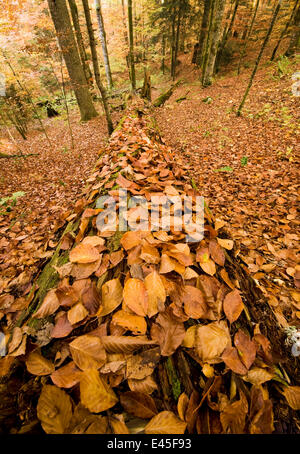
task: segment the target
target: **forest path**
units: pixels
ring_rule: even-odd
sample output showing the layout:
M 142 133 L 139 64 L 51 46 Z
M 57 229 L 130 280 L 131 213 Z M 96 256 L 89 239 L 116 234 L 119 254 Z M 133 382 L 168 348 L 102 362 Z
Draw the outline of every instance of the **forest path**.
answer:
M 299 185 L 299 144 L 299 98 L 292 95 L 291 90 L 293 82 L 291 76 L 297 69 L 296 65 L 290 67 L 287 75 L 279 79 L 276 64 L 259 70 L 242 117 L 238 118 L 234 112 L 240 103 L 249 78 L 249 71 L 243 72 L 238 78 L 235 74 L 217 80 L 213 86 L 203 90 L 194 75 L 187 71 L 189 82 L 179 87 L 164 107 L 156 110 L 155 116 L 165 142 L 190 164 L 190 172 L 202 194 L 215 214 L 225 222 L 227 229 L 240 246 L 240 252 L 249 271 L 264 289 L 281 323 L 285 326 L 286 320 L 299 326 L 300 311 L 299 296 L 295 292 L 295 287 L 299 286 L 299 280 L 294 280 L 299 260 L 299 219 L 297 220 L 297 205 Z M 175 101 L 189 91 L 187 99 L 179 103 Z M 209 96 L 212 101 L 203 102 Z

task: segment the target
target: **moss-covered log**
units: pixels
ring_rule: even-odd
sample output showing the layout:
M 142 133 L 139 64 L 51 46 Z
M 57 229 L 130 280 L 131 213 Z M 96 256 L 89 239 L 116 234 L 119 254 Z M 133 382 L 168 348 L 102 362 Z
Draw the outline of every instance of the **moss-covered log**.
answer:
M 4 396 L 0 407 L 7 420 L 0 419 L 0 432 L 39 432 L 43 429 L 48 433 L 153 433 L 156 421 L 163 417 L 167 433 L 246 433 L 297 432 L 298 419 L 294 410 L 297 404 L 291 397 L 299 385 L 299 359 L 290 355 L 290 348 L 285 343 L 285 334 L 261 290 L 247 272 L 225 231 L 217 224 L 208 208 L 204 208 L 205 236 L 197 242 L 186 242 L 186 231 L 172 225 L 168 231 L 115 231 L 99 226 L 99 220 L 106 218 L 99 197 L 107 194 L 119 201 L 118 188 L 126 188 L 130 195 L 143 195 L 149 200 L 150 193 L 183 196 L 197 194 L 196 186 L 183 163 L 174 157 L 160 141 L 158 132 L 148 117 L 140 119 L 143 110 L 138 106 L 138 115 L 131 114 L 124 118 L 101 154 L 82 196 L 56 235 L 57 247 L 52 257 L 41 269 L 33 284 L 27 307 L 17 312 L 8 330 L 5 317 L 1 321 L 3 330 L 9 337 L 8 354 L 0 360 L 0 395 Z M 62 401 L 68 416 L 56 424 Z M 131 205 L 125 213 L 129 222 L 136 208 Z M 243 416 L 235 419 L 237 405 Z M 9 314 L 9 307 L 1 307 L 4 315 Z

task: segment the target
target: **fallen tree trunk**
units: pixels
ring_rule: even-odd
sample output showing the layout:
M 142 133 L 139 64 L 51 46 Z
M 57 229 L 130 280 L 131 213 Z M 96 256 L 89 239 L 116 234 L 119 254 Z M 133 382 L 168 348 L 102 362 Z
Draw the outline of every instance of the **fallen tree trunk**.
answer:
M 164 92 L 157 98 L 152 103 L 154 107 L 162 107 L 165 103 L 172 95 L 174 91 L 182 82 L 182 80 L 179 80 L 174 84 L 166 91 Z
M 173 212 L 174 225 L 167 231 L 113 231 L 109 223 L 99 230 L 99 223 L 108 215 L 98 198 L 107 194 L 120 202 L 118 188 L 126 188 L 130 195 L 144 196 L 148 200 L 151 193 L 168 196 L 194 197 L 197 193 L 186 166 L 174 158 L 169 148 L 161 143 L 159 132 L 143 119 L 131 114 L 125 117 L 102 153 L 82 197 L 65 217 L 66 225 L 60 227 L 56 235 L 57 247 L 52 257 L 41 269 L 26 300 L 16 291 L 1 298 L 2 328 L 9 339 L 7 356 L 0 360 L 0 389 L 2 412 L 8 416 L 5 420 L 0 418 L 1 431 L 30 432 L 65 433 L 226 433 L 268 433 L 275 432 L 297 432 L 297 419 L 295 410 L 299 404 L 299 362 L 284 343 L 285 335 L 264 296 L 236 256 L 233 244 L 206 206 L 204 240 L 186 243 L 186 230 L 180 231 Z M 130 223 L 136 217 L 143 219 L 146 212 L 133 206 L 126 209 L 126 218 Z M 118 206 L 117 214 L 120 226 L 121 212 Z

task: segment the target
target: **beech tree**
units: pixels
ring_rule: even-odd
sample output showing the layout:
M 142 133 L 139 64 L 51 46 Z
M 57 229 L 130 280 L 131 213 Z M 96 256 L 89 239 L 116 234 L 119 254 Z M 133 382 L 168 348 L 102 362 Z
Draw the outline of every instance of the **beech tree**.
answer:
M 94 34 L 89 5 L 88 0 L 82 0 L 86 22 L 89 38 L 89 40 L 92 57 L 93 66 L 95 79 L 97 86 L 100 92 L 104 109 L 106 118 L 108 131 L 109 135 L 113 132 L 113 125 L 108 104 L 106 91 L 103 85 L 101 80 L 98 59 Z
M 103 17 L 101 7 L 101 1 L 99 0 L 95 0 L 95 6 L 98 24 L 99 30 L 99 34 L 100 40 L 102 47 L 104 61 L 105 73 L 106 71 L 107 84 L 110 89 L 113 85 L 112 76 L 109 58 L 107 46 L 106 34 L 105 30 Z
M 48 0 L 48 4 L 60 47 L 66 64 L 69 75 L 81 114 L 81 118 L 84 122 L 97 116 L 97 113 L 93 104 L 91 95 L 88 88 L 85 74 L 81 63 L 80 58 L 73 33 L 70 18 L 65 0 Z

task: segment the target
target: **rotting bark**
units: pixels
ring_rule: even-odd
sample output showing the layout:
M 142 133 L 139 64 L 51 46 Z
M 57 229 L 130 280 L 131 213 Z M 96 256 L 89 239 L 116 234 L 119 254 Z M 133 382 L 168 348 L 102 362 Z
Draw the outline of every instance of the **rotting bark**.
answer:
M 245 309 L 239 319 L 230 326 L 231 336 L 240 328 L 252 334 L 254 325 L 260 325 L 262 333 L 266 335 L 279 359 L 279 368 L 284 369 L 291 383 L 296 386 L 299 382 L 299 359 L 292 357 L 284 342 L 284 335 L 266 299 L 253 280 L 245 270 L 234 250 L 226 253 L 226 269 L 229 276 L 241 292 Z M 184 392 L 193 401 L 192 410 L 201 409 L 205 406 L 205 411 L 209 411 L 206 400 L 211 390 L 223 380 L 224 371 L 218 372 L 204 383 L 202 367 L 187 347 L 179 347 L 173 355 L 161 358 L 155 371 L 158 387 L 156 396 L 164 410 L 177 411 L 177 399 Z M 32 378 L 24 368 L 23 358 L 15 360 L 10 371 L 0 377 L 1 414 L 6 415 L 6 419 L 0 418 L 0 432 L 32 433 L 41 431 L 40 423 L 36 419 L 36 412 L 34 403 L 40 394 L 41 386 L 48 380 L 45 376 Z M 65 234 L 71 233 L 75 239 L 79 233 L 79 242 L 83 234 L 93 233 L 93 222 L 88 223 L 84 233 L 82 223 L 84 209 L 95 208 L 96 198 L 108 192 L 103 186 L 100 192 L 93 189 L 94 179 L 85 190 L 86 204 L 76 206 L 76 217 L 58 231 L 57 236 L 60 241 L 52 258 L 43 266 L 29 298 L 29 305 L 17 320 L 14 326 L 24 326 L 25 322 L 31 330 L 26 329 L 31 338 L 32 345 L 36 344 L 38 333 L 49 320 L 45 319 L 38 320 L 31 318 L 42 302 L 48 290 L 56 287 L 59 279 L 56 268 L 67 262 L 69 252 L 61 249 L 62 240 Z M 135 125 L 139 122 L 147 131 L 149 139 L 158 141 L 152 146 L 160 147 L 160 135 L 158 130 L 148 123 L 153 119 L 147 117 L 147 125 L 143 119 L 137 119 L 131 112 L 131 117 L 125 116 L 119 127 L 125 127 L 120 133 L 124 141 L 118 144 L 119 148 L 112 158 L 110 149 L 102 155 L 102 159 L 114 163 L 114 173 L 109 181 L 114 180 L 121 175 L 122 167 L 117 165 L 125 157 L 120 151 L 125 144 L 130 144 L 129 126 L 132 125 L 132 138 L 135 145 L 137 141 Z M 108 270 L 98 278 L 96 289 L 100 290 L 103 283 L 110 279 L 125 275 L 131 270 L 124 259 L 120 264 Z M 84 325 L 76 326 L 71 335 L 73 339 L 76 335 L 89 333 L 103 322 L 97 317 L 92 317 Z M 295 433 L 297 418 L 296 412 L 289 409 L 285 403 L 279 402 L 276 406 L 276 413 L 288 411 L 289 417 L 286 430 Z M 178 166 L 173 157 L 167 153 L 166 148 L 161 148 L 162 159 L 166 164 L 166 168 L 174 175 Z M 116 232 L 105 245 L 109 251 L 119 250 L 123 232 Z M 226 374 L 223 385 L 226 390 L 228 376 L 248 395 L 247 387 L 238 374 Z M 59 351 L 60 339 L 49 339 L 46 349 L 50 358 Z M 207 226 L 213 233 L 214 217 L 205 210 Z M 196 418 L 188 420 L 187 429 L 189 433 L 195 433 Z M 184 185 L 189 184 L 189 175 L 187 170 L 182 177 L 176 177 Z M 139 117 L 149 112 L 142 106 L 137 106 Z M 132 163 L 140 152 L 133 148 L 131 157 Z M 202 324 L 199 320 L 189 319 L 190 326 Z M 218 232 L 218 237 L 227 238 L 226 231 Z M 268 390 L 273 398 L 276 391 L 271 385 Z M 102 171 L 102 160 L 96 166 L 97 171 Z M 112 137 L 112 147 L 116 147 L 115 137 Z M 284 378 L 279 377 L 281 382 L 285 383 Z M 219 269 L 215 277 L 219 278 Z M 124 391 L 124 384 L 119 392 Z M 142 137 L 141 146 L 145 143 Z M 181 276 L 176 276 L 181 280 Z
M 162 107 L 165 103 L 172 95 L 175 89 L 181 84 L 182 80 L 179 80 L 168 89 L 168 90 L 164 92 L 157 98 L 153 101 L 153 106 L 156 107 Z

